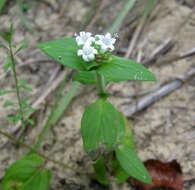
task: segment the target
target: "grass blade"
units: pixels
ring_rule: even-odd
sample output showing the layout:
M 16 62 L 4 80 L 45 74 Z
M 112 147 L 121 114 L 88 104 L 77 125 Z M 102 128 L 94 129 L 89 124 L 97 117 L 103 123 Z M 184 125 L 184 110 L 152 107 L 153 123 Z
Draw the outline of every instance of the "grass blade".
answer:
M 112 33 L 116 32 L 122 22 L 130 10 L 132 9 L 136 2 L 136 0 L 128 0 L 126 4 L 125 4 L 123 8 L 119 14 L 116 18 L 112 25 L 109 29 L 109 32 Z
M 2 11 L 4 6 L 7 1 L 8 0 L 0 0 L 0 14 L 1 12 Z
M 80 83 L 78 82 L 73 82 L 72 86 L 71 87 L 67 93 L 64 97 L 59 105 L 55 111 L 55 112 L 51 120 L 51 125 L 55 125 L 57 122 L 61 117 L 65 111 L 67 107 L 76 93 L 79 87 L 80 87 Z

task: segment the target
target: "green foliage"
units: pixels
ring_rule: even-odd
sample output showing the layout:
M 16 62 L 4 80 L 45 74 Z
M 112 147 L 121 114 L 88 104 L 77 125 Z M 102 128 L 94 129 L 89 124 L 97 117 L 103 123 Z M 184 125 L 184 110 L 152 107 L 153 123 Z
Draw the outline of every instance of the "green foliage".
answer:
M 109 27 L 109 32 L 112 33 L 116 31 L 118 28 L 119 30 L 119 27 L 122 22 L 122 21 L 126 16 L 129 12 L 134 6 L 136 2 L 136 0 L 127 0 L 127 1 L 124 6 L 122 10 L 116 18 L 114 22 L 110 28 Z
M 7 63 L 4 67 L 4 72 L 7 72 L 9 68 L 14 68 L 12 67 L 13 65 L 12 60 L 10 56 L 6 56 L 7 62 Z
M 107 94 L 104 87 L 110 82 L 119 82 L 127 80 L 146 81 L 155 81 L 156 79 L 154 75 L 142 65 L 129 59 L 122 58 L 108 54 L 101 57 L 100 55 L 100 60 L 96 60 L 88 62 L 84 62 L 80 56 L 77 56 L 77 52 L 79 48 L 74 38 L 64 38 L 43 43 L 38 46 L 44 53 L 63 65 L 79 71 L 73 78 L 73 81 L 77 81 L 85 85 L 89 85 L 96 84 L 99 92 L 98 93 L 99 98 L 95 103 L 88 105 L 83 115 L 81 122 L 81 132 L 85 151 L 89 153 L 92 157 L 98 153 L 98 149 L 102 148 L 109 152 L 115 149 L 117 160 L 112 160 L 112 169 L 113 174 L 117 179 L 117 183 L 123 183 L 130 175 L 146 183 L 150 183 L 151 181 L 149 174 L 139 159 L 135 151 L 135 146 L 130 128 L 127 120 L 119 111 L 115 109 L 113 105 L 106 100 Z M 101 184 L 108 184 L 106 176 L 105 164 L 102 157 L 94 166 L 97 178 Z M 60 108 L 60 105 L 58 109 L 65 110 Z M 63 113 L 61 110 L 59 113 Z
M 75 38 L 62 38 L 64 39 L 60 39 L 47 42 L 41 44 L 37 47 L 40 49 L 46 54 L 51 57 L 55 60 L 63 65 L 79 71 L 85 71 L 85 66 L 84 68 L 85 63 L 82 59 L 81 57 L 77 56 L 78 46 L 76 42 Z
M 6 108 L 7 107 L 17 107 L 17 104 L 9 101 L 8 101 L 2 106 Z
M 9 121 L 13 121 L 14 125 L 16 125 L 20 119 L 23 127 L 24 129 L 25 127 L 25 121 L 26 121 L 31 124 L 35 123 L 30 119 L 28 118 L 28 114 L 33 112 L 35 111 L 29 103 L 28 105 L 28 100 L 31 98 L 28 96 L 26 96 L 22 101 L 21 96 L 21 90 L 23 89 L 28 91 L 32 91 L 32 88 L 28 87 L 26 84 L 28 79 L 24 78 L 19 83 L 15 67 L 15 63 L 14 54 L 12 50 L 13 47 L 12 42 L 13 29 L 13 25 L 11 23 L 10 27 L 10 31 L 3 34 L 4 39 L 8 42 L 9 46 L 7 49 L 9 54 L 6 58 L 7 59 L 7 63 L 5 67 L 4 68 L 4 72 L 7 72 L 9 68 L 11 68 L 13 75 L 15 83 L 15 86 L 16 90 L 8 90 L 2 91 L 0 92 L 0 96 L 15 92 L 17 97 L 18 102 L 17 103 L 13 102 L 6 102 L 4 105 L 4 107 L 14 107 L 18 106 L 19 109 L 17 114 L 16 115 L 7 117 L 7 118 Z M 16 50 L 15 54 L 22 50 L 24 48 L 28 45 L 28 42 L 27 42 L 22 45 Z M 4 47 L 4 44 L 0 43 L 1 47 Z
M 131 133 L 131 129 L 128 121 L 126 117 L 123 115 L 123 117 L 125 125 L 125 134 L 120 138 L 119 143 L 119 144 L 123 144 L 127 145 L 130 149 L 135 150 L 135 145 L 132 132 Z
M 77 81 L 85 85 L 91 85 L 96 84 L 96 78 L 95 71 L 81 71 L 79 72 L 73 77 L 73 81 Z M 110 82 L 106 77 L 105 82 L 107 84 Z
M 93 165 L 95 173 L 96 173 L 97 180 L 102 184 L 107 185 L 109 185 L 109 181 L 106 174 L 106 170 L 104 164 L 104 157 L 102 157 Z
M 120 164 L 125 171 L 131 176 L 145 183 L 150 184 L 152 183 L 151 179 L 149 175 L 149 174 L 134 150 L 130 149 L 127 145 L 123 144 L 119 144 L 116 148 L 116 154 L 118 161 L 119 159 Z
M 4 91 L 0 91 L 0 96 L 6 95 L 11 93 L 15 93 L 14 92 L 13 90 L 6 90 Z
M 0 42 L 0 47 L 2 47 L 6 49 L 8 49 L 6 45 L 4 43 Z
M 28 41 L 25 42 L 16 50 L 14 54 L 15 54 L 15 55 L 23 49 L 27 47 L 28 46 L 30 42 Z
M 96 83 L 95 72 L 96 71 L 82 71 L 78 73 L 73 77 L 73 81 L 77 81 L 85 85 L 91 85 Z
M 125 130 L 124 122 L 121 113 L 115 109 L 113 105 L 106 100 L 104 99 L 98 99 L 95 103 L 88 105 L 83 115 L 81 122 L 81 132 L 82 134 L 84 147 L 86 152 L 88 152 L 98 148 L 99 147 L 99 143 L 101 140 L 101 143 L 107 145 L 107 149 L 111 149 L 114 143 L 116 143 L 116 140 L 120 138 L 124 134 Z
M 148 70 L 145 67 L 138 63 L 129 59 L 121 58 L 116 56 L 112 56 L 108 61 L 103 62 L 102 66 L 101 67 L 97 69 L 97 72 L 105 76 L 109 81 L 118 82 L 127 80 L 146 81 L 154 81 L 156 80 L 154 75 Z
M 34 154 L 30 154 L 30 155 L 25 156 L 13 163 L 7 170 L 2 180 L 2 190 L 45 190 L 48 188 L 51 176 L 50 171 L 48 170 L 43 170 L 43 161 L 38 155 Z
M 111 171 L 112 175 L 114 175 L 116 179 L 117 184 L 121 184 L 125 182 L 129 177 L 129 175 L 121 166 L 118 160 L 113 160 L 112 159 L 111 164 L 110 168 L 111 166 Z

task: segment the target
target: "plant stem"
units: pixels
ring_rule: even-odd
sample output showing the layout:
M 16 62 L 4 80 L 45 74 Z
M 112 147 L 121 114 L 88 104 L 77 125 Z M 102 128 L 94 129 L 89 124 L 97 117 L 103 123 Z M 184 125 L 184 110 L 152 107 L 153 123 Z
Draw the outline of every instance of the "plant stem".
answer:
M 12 49 L 12 45 L 10 40 L 9 45 L 9 51 L 11 59 L 12 66 L 11 66 L 14 77 L 16 88 L 16 93 L 18 101 L 19 108 L 19 112 L 21 115 L 21 117 L 22 127 L 25 128 L 25 125 L 24 120 L 25 122 L 24 116 L 22 104 L 22 101 L 20 95 L 20 89 L 18 85 L 18 80 L 16 71 L 15 66 L 15 61 Z
M 106 87 L 105 80 L 103 75 L 98 73 L 97 71 L 96 73 L 96 85 L 98 92 L 98 94 L 99 96 L 107 94 L 106 93 Z

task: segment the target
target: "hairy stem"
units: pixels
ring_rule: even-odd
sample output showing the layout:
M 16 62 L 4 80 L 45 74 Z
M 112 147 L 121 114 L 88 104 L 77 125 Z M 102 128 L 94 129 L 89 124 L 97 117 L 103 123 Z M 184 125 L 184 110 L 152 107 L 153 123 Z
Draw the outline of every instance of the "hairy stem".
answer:
M 98 73 L 97 71 L 96 73 L 96 85 L 98 92 L 98 94 L 99 96 L 107 94 L 106 93 L 106 87 L 105 80 L 103 75 Z
M 23 110 L 21 97 L 20 96 L 20 88 L 19 88 L 17 75 L 15 67 L 15 61 L 12 49 L 12 45 L 10 40 L 9 45 L 9 51 L 11 60 L 12 66 L 11 66 L 14 77 L 15 84 L 16 88 L 16 92 L 19 108 L 19 112 L 21 115 L 21 117 L 22 127 L 25 128 L 25 122 Z

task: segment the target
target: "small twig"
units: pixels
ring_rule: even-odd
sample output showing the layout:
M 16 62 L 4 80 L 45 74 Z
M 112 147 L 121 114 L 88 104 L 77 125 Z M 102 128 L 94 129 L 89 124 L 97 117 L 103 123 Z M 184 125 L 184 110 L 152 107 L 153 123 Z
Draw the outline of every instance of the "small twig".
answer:
M 174 55 L 170 55 L 170 56 L 159 59 L 156 63 L 158 65 L 162 64 L 163 63 L 167 63 L 175 61 L 186 58 L 187 57 L 189 57 L 195 55 L 195 48 L 192 48 L 192 49 L 185 51 L 185 52 Z
M 193 69 L 184 75 L 180 76 L 176 79 L 172 81 L 167 84 L 164 85 L 158 89 L 154 92 L 150 93 L 144 97 L 139 99 L 137 106 L 134 104 L 128 107 L 124 112 L 124 113 L 127 117 L 131 117 L 132 116 L 138 112 L 141 111 L 157 101 L 163 97 L 169 94 L 175 90 L 179 88 L 186 82 L 195 75 L 195 69 Z
M 142 29 L 143 29 L 144 22 L 140 22 L 140 23 L 136 29 L 134 33 L 131 41 L 129 45 L 126 53 L 124 57 L 127 58 L 129 58 L 132 52 L 132 51 L 134 48 L 140 34 Z
M 149 58 L 148 58 L 141 63 L 146 66 L 155 62 L 160 55 L 164 54 L 168 51 L 173 47 L 174 43 L 171 39 L 167 39 L 166 41 L 165 39 L 165 42 L 159 45 L 152 53 Z
M 149 14 L 153 6 L 154 2 L 153 0 L 149 0 L 146 8 L 140 20 L 140 22 L 137 27 L 134 33 L 131 41 L 128 47 L 127 51 L 125 55 L 125 58 L 129 58 L 130 57 L 137 41 L 140 35 L 144 25 Z

